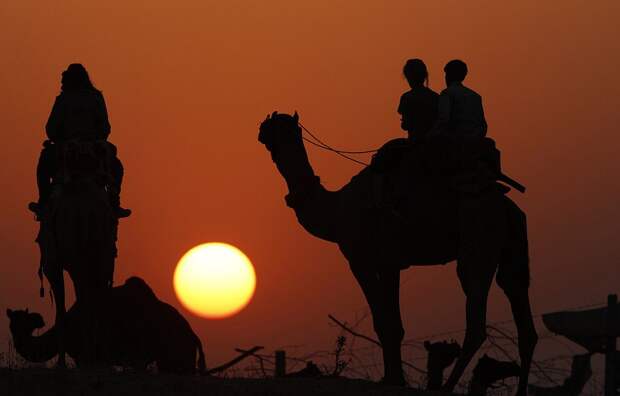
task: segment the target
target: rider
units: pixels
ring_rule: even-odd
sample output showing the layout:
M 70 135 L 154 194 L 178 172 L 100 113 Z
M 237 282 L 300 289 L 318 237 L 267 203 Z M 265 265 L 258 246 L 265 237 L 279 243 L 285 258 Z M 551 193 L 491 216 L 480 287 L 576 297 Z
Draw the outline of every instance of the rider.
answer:
M 428 74 L 426 66 L 421 59 L 408 59 L 403 69 L 403 73 L 411 88 L 401 96 L 397 112 L 401 115 L 401 128 L 408 132 L 409 139 L 417 139 L 424 138 L 429 130 L 434 126 L 437 118 L 438 98 L 438 94 L 428 87 Z
M 468 72 L 467 66 L 462 60 L 452 60 L 444 66 L 446 88 L 441 93 L 439 97 L 438 112 L 438 120 L 430 135 L 444 135 L 468 138 L 481 138 L 486 136 L 487 128 L 487 124 L 484 115 L 481 96 L 471 89 L 462 84 Z
M 86 70 L 81 64 L 70 64 L 62 74 L 61 85 L 61 93 L 57 96 L 46 126 L 46 133 L 50 141 L 46 141 L 40 155 L 37 167 L 37 183 L 39 191 L 39 200 L 29 204 L 29 209 L 37 214 L 37 218 L 41 217 L 42 212 L 51 195 L 52 188 L 51 181 L 57 171 L 57 146 L 71 139 L 90 140 L 102 140 L 106 141 L 111 129 L 103 94 L 93 86 Z M 106 142 L 112 153 L 111 157 L 110 170 L 112 181 L 110 188 L 110 199 L 113 209 L 118 217 L 126 217 L 130 215 L 131 211 L 120 206 L 120 194 L 123 175 L 123 167 L 116 155 L 116 147 L 110 143 Z

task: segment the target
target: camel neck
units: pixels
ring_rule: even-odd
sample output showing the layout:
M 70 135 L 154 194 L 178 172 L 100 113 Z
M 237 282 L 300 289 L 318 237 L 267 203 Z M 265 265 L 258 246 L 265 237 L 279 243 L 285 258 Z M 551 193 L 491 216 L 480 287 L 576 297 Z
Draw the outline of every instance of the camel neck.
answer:
M 288 189 L 291 194 L 295 194 L 299 191 L 303 191 L 307 189 L 308 184 L 316 182 L 316 177 L 309 161 L 305 147 L 300 139 L 299 141 L 294 141 L 282 143 L 273 154 L 273 159 L 278 169 L 286 181 Z
M 427 370 L 428 379 L 428 383 L 427 388 L 433 390 L 440 389 L 443 381 L 443 375 L 444 369 L 428 367 Z
M 56 338 L 56 332 L 54 326 L 38 337 L 31 334 L 13 334 L 13 340 L 15 348 L 22 357 L 28 361 L 33 362 L 44 362 L 53 358 L 57 353 L 58 344 Z

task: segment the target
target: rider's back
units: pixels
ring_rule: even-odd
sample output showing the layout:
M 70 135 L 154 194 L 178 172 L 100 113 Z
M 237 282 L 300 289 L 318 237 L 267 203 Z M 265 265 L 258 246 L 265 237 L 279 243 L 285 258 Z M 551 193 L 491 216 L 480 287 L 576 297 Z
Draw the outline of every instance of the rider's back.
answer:
M 441 93 L 439 100 L 438 126 L 442 133 L 455 136 L 475 138 L 481 138 L 486 136 L 487 129 L 487 125 L 484 114 L 481 96 L 476 92 L 460 83 L 452 83 L 445 89 Z
M 402 120 L 401 127 L 408 132 L 410 136 L 423 137 L 434 125 L 437 118 L 438 98 L 438 94 L 424 85 L 420 85 L 404 93 L 401 97 L 397 113 L 401 114 Z
M 61 142 L 77 138 L 96 139 L 106 139 L 110 132 L 110 125 L 108 119 L 104 98 L 100 91 L 92 89 L 78 89 L 76 90 L 64 91 L 56 97 L 56 100 L 46 126 L 47 137 L 51 140 L 57 142 Z

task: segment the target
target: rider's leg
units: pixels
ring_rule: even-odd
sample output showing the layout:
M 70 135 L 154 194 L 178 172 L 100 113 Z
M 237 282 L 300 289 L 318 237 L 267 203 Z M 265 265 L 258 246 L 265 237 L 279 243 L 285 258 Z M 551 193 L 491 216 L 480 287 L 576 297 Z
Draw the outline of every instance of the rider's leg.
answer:
M 36 170 L 37 184 L 39 195 L 38 201 L 29 204 L 29 209 L 34 212 L 40 217 L 42 208 L 46 205 L 50 198 L 52 186 L 51 184 L 51 180 L 53 173 L 54 161 L 52 149 L 51 147 L 44 146 L 40 154 Z
M 110 191 L 110 196 L 111 204 L 118 217 L 127 217 L 131 214 L 131 210 L 127 209 L 121 207 L 120 202 L 120 196 L 122 184 L 124 173 L 124 169 L 122 164 L 115 152 L 110 161 L 110 171 L 112 178 L 112 183 Z

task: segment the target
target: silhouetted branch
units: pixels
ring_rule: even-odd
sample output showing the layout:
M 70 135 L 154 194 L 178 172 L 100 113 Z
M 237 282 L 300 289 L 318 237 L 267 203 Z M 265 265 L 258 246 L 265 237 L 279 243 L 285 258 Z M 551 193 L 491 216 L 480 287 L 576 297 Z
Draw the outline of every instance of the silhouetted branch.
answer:
M 275 363 L 272 355 L 268 355 L 256 353 L 252 353 L 251 355 L 259 359 L 272 365 L 275 365 Z M 239 353 L 245 353 L 249 351 L 243 349 L 235 348 L 235 351 Z
M 357 332 L 351 329 L 343 323 L 338 320 L 330 314 L 327 317 L 335 323 L 345 331 L 349 333 L 355 337 L 361 338 L 378 346 L 382 347 L 380 342 L 374 339 L 363 334 Z M 426 371 L 419 368 L 408 362 L 401 360 L 402 364 L 422 374 L 426 375 L 427 373 Z
M 515 360 L 510 354 L 507 350 L 497 343 L 494 339 L 494 337 L 488 336 L 487 338 L 490 344 L 498 350 L 510 361 L 515 361 Z
M 487 325 L 487 328 L 496 332 L 510 340 L 514 345 L 518 347 L 518 343 L 513 337 L 509 335 L 505 332 L 496 327 L 491 325 Z M 545 371 L 536 361 L 532 360 L 531 364 L 549 381 L 553 384 L 557 385 L 557 382 L 550 377 Z
M 242 353 L 247 353 L 252 352 L 251 356 L 255 357 L 256 359 L 259 363 L 259 368 L 263 376 L 263 378 L 267 378 L 268 377 L 265 369 L 264 362 L 266 361 L 271 364 L 273 364 L 273 362 L 268 359 L 265 355 L 258 354 L 254 352 L 245 350 L 237 348 L 235 348 L 235 351 L 244 354 Z
M 378 341 L 363 334 L 357 332 L 351 329 L 343 323 L 338 320 L 330 314 L 329 313 L 328 318 L 334 322 L 344 330 L 349 333 L 356 337 L 358 337 L 366 340 L 380 347 L 381 347 L 381 343 Z
M 233 366 L 241 361 L 247 357 L 264 348 L 261 346 L 256 346 L 251 349 L 246 351 L 242 351 L 238 349 L 235 351 L 240 351 L 241 355 L 224 364 L 211 369 L 206 371 L 206 374 L 212 374 L 223 371 Z

